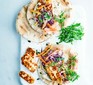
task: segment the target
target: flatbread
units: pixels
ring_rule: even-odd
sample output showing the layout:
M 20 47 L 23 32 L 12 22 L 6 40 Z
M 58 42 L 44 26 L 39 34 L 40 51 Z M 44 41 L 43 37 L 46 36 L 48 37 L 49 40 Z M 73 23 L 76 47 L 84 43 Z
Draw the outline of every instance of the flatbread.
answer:
M 35 79 L 31 76 L 25 72 L 24 71 L 20 71 L 19 74 L 19 76 L 29 83 L 29 84 L 33 84 L 35 81 Z
M 58 82 L 56 81 L 52 81 L 46 71 L 42 64 L 41 60 L 39 58 L 38 63 L 38 69 L 37 69 L 39 77 L 40 77 L 42 81 L 48 85 L 58 85 Z M 61 45 L 53 45 L 54 50 L 56 48 L 57 48 L 62 50 L 67 60 L 67 57 L 76 56 L 78 54 L 71 49 L 71 48 Z M 68 81 L 64 83 L 61 85 L 66 85 L 68 82 Z M 41 75 L 41 73 L 42 73 L 42 74 Z
M 51 0 L 51 1 L 53 8 L 52 10 L 53 14 L 54 15 L 59 16 L 62 11 L 64 12 L 65 11 L 67 16 L 69 17 L 70 15 L 70 10 L 69 12 L 70 8 L 70 5 L 68 4 L 70 4 L 68 0 Z M 38 0 L 31 0 L 31 2 L 28 7 L 27 14 L 27 19 L 31 27 L 38 32 L 42 34 L 43 34 L 44 31 L 40 28 L 42 27 L 38 27 L 38 25 L 35 25 L 35 22 L 33 18 L 34 16 L 33 12 L 32 14 L 31 11 L 32 9 L 36 9 L 37 4 Z M 61 27 L 58 22 L 56 22 L 53 27 L 56 28 L 58 29 L 56 30 L 60 30 L 61 28 Z M 59 4 L 59 5 L 58 6 L 58 4 Z M 66 23 L 67 23 L 67 22 L 66 21 Z M 51 34 L 51 33 L 50 32 L 50 34 Z M 53 34 L 53 33 L 52 32 L 52 34 Z
M 27 5 L 23 7 L 19 13 L 17 18 L 16 21 L 16 28 L 17 32 L 21 35 L 26 39 L 37 43 L 40 43 L 48 39 L 50 36 L 43 36 L 42 34 L 38 33 L 34 30 L 32 29 L 28 22 L 26 17 L 27 11 L 28 6 Z

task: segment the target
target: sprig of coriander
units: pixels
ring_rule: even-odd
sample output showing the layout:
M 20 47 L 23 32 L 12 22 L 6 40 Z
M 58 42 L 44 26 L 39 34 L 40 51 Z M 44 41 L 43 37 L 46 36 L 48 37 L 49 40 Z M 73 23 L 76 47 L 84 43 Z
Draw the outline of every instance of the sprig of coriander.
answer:
M 58 37 L 59 41 L 60 39 L 59 43 L 63 42 L 70 43 L 71 43 L 76 40 L 81 40 L 84 34 L 83 29 L 83 28 L 80 23 L 75 23 L 69 26 L 65 27 L 63 27 L 60 31 L 60 35 Z

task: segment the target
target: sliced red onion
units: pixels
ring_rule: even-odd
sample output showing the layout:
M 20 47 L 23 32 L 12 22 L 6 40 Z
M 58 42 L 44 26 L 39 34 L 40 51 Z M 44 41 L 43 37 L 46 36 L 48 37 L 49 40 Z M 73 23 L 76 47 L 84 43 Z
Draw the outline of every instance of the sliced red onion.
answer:
M 47 22 L 51 25 L 53 25 L 54 24 L 54 20 L 52 19 Z
M 45 65 L 42 61 L 42 65 L 45 66 Z
M 53 60 L 54 62 L 54 58 L 55 57 L 51 56 L 50 55 L 49 60 Z
M 51 49 L 48 53 L 49 56 L 53 51 Z

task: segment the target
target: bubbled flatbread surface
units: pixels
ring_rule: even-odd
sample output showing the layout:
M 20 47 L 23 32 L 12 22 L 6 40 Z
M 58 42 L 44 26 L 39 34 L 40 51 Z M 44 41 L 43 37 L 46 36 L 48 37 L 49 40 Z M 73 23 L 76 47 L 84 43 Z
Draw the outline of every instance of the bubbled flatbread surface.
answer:
M 39 43 L 37 42 L 42 42 L 48 39 L 50 36 L 43 36 L 42 34 L 38 33 L 34 30 L 32 29 L 28 22 L 26 17 L 27 13 L 27 10 L 28 6 L 24 6 L 18 14 L 18 16 L 16 20 L 16 28 L 19 34 L 22 35 L 25 39 L 35 42 Z

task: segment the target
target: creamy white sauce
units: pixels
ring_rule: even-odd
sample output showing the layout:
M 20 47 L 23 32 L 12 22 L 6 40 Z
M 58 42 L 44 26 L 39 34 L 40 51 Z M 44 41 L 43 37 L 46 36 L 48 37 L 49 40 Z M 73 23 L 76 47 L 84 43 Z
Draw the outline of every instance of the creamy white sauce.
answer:
M 64 12 L 65 8 L 62 4 L 60 0 L 52 0 L 53 12 L 53 14 L 57 16 L 60 15 L 61 12 Z

